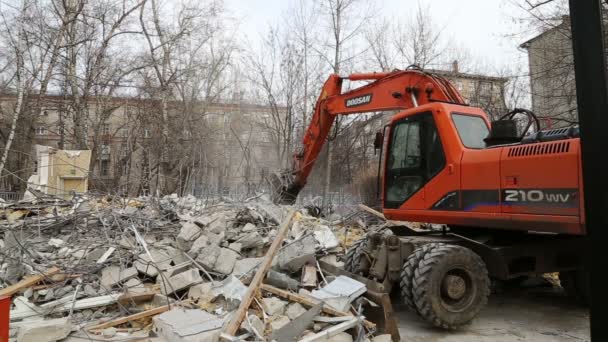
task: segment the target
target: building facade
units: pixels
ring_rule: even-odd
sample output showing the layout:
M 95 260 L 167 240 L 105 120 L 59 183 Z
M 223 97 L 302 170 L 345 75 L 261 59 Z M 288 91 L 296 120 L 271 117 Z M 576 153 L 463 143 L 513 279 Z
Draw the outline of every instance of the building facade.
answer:
M 520 45 L 520 47 L 527 51 L 530 77 L 530 87 L 532 103 L 532 109 L 541 119 L 543 128 L 556 128 L 569 126 L 578 122 L 575 79 L 574 74 L 574 66 L 569 16 L 564 16 L 559 24 L 545 31 Z
M 114 97 L 89 99 L 85 126 L 87 147 L 91 153 L 88 188 L 106 192 L 132 195 L 156 193 L 160 184 L 171 184 L 168 191 L 199 194 L 225 192 L 251 192 L 264 185 L 269 172 L 279 169 L 282 165 L 277 149 L 276 133 L 272 128 L 272 111 L 269 107 L 237 101 L 212 103 L 198 102 L 194 103 L 168 102 L 168 122 L 164 122 L 159 112 L 160 105 L 159 101 L 147 99 Z M 32 124 L 34 132 L 32 146 L 41 145 L 61 150 L 79 149 L 74 140 L 74 123 L 70 109 L 70 99 L 60 96 L 47 96 L 42 100 L 43 108 Z M 9 109 L 14 103 L 14 98 L 10 96 L 0 97 L 0 106 Z M 32 151 L 32 165 L 34 165 L 36 152 Z

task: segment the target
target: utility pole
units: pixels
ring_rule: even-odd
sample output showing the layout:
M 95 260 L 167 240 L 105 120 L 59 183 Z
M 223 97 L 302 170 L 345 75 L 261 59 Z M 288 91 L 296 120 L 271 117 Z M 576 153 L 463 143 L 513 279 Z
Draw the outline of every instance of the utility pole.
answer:
M 608 164 L 601 156 L 605 154 L 606 141 L 605 134 L 608 123 L 608 92 L 606 76 L 606 60 L 604 42 L 601 0 L 570 0 L 571 24 L 579 120 L 581 133 L 582 157 L 586 227 L 590 246 L 585 252 L 586 264 L 590 277 L 591 298 L 590 303 L 590 321 L 592 341 L 606 340 L 600 336 L 606 330 L 605 305 L 608 293 L 603 282 L 604 273 L 608 268 L 608 260 L 603 253 L 608 241 L 608 172 Z

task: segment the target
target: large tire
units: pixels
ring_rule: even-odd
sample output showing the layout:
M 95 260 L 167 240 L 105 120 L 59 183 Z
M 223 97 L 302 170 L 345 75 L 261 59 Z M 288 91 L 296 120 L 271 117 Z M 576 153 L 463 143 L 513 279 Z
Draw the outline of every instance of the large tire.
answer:
M 486 304 L 490 291 L 489 286 L 490 282 L 485 264 L 479 256 L 469 249 L 454 245 L 441 245 L 435 247 L 423 257 L 415 271 L 413 282 L 413 296 L 419 314 L 425 319 L 434 325 L 446 329 L 457 329 L 470 323 L 479 313 Z
M 414 312 L 418 313 L 413 296 L 413 283 L 415 271 L 417 269 L 420 262 L 424 257 L 427 254 L 435 248 L 445 244 L 433 243 L 424 245 L 415 249 L 412 254 L 408 256 L 402 268 L 400 283 L 401 296 L 408 308 Z
M 363 255 L 362 251 L 365 246 L 366 238 L 362 238 L 354 242 L 348 250 L 345 256 L 345 264 L 344 266 L 346 271 L 349 272 L 354 273 L 358 267 L 360 259 Z
M 574 298 L 582 305 L 588 306 L 590 302 L 590 288 L 589 277 L 588 273 L 584 270 L 578 270 L 574 271 L 560 272 L 559 277 L 561 286 L 565 291 L 568 295 Z

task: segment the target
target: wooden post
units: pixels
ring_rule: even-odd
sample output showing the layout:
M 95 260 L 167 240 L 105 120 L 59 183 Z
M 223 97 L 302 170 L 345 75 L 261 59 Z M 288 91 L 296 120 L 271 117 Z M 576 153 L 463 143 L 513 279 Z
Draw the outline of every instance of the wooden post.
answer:
M 267 252 L 263 261 L 250 284 L 246 293 L 242 300 L 240 305 L 224 332 L 229 335 L 234 336 L 239 328 L 255 295 L 272 264 L 274 257 L 278 251 L 290 227 L 296 211 L 291 210 L 287 217 L 282 223 L 276 236 L 268 251 Z

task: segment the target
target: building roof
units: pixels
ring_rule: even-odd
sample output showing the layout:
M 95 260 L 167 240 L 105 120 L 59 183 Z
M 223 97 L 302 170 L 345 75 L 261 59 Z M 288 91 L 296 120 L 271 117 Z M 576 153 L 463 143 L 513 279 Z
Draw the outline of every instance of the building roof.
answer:
M 532 42 L 541 38 L 547 34 L 556 30 L 564 28 L 565 25 L 569 25 L 570 21 L 569 16 L 565 15 L 561 17 L 563 18 L 561 23 L 550 28 L 531 38 L 519 45 L 520 48 L 527 49 Z
M 479 80 L 484 80 L 494 82 L 506 83 L 509 79 L 506 77 L 492 76 L 480 74 L 468 73 L 458 72 L 454 71 L 442 70 L 426 69 L 425 71 L 449 78 L 461 78 Z

